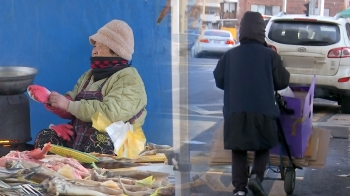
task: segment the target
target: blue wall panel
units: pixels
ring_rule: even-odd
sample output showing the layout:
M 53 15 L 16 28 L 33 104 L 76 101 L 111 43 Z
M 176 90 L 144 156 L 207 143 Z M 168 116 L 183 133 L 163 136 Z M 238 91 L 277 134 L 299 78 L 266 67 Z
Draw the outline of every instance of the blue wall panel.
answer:
M 157 16 L 166 4 L 166 0 L 59 0 L 31 0 L 1 0 L 0 5 L 0 66 L 26 66 L 33 67 L 39 70 L 34 83 L 45 86 L 50 90 L 62 93 L 72 89 L 80 75 L 90 68 L 90 59 L 92 46 L 89 44 L 88 37 L 96 32 L 102 26 L 113 19 L 118 19 L 126 21 L 134 31 L 135 41 L 135 52 L 133 56 L 132 65 L 138 69 L 145 83 L 148 96 L 148 114 L 144 128 L 145 134 L 149 141 L 159 143 L 172 144 L 172 122 L 168 120 L 162 120 L 159 114 L 168 113 L 171 106 L 171 93 L 163 93 L 171 89 L 171 51 L 170 38 L 171 32 L 170 13 L 165 17 L 160 25 L 156 24 Z M 30 105 L 31 111 L 31 127 L 32 143 L 37 133 L 43 128 L 47 128 L 50 123 L 56 124 L 67 122 L 45 110 L 41 104 L 31 101 Z

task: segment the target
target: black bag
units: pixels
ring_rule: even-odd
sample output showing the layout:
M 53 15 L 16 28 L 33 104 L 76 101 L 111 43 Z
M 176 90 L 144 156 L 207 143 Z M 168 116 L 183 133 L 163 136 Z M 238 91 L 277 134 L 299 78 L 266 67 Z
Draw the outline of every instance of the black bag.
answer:
M 289 109 L 286 107 L 287 103 L 280 94 L 276 91 L 275 94 L 275 99 L 277 104 L 278 104 L 280 111 L 285 113 L 288 114 L 294 114 L 294 110 L 293 109 Z

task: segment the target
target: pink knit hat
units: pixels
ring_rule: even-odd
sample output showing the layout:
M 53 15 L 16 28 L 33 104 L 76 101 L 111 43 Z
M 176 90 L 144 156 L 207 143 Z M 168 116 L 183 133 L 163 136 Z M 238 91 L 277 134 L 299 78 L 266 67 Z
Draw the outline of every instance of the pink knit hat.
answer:
M 93 35 L 89 37 L 89 42 L 93 45 L 97 42 L 99 42 L 105 45 L 115 52 L 118 55 L 123 58 L 127 60 L 131 60 L 132 59 L 132 55 L 134 52 L 134 41 L 133 32 L 129 25 L 125 22 L 120 20 L 112 20 L 99 29 L 96 34 Z

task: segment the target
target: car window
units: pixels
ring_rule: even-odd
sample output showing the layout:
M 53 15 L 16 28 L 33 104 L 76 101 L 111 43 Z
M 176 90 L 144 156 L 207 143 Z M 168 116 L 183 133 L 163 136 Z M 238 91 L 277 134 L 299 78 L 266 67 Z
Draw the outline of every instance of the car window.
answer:
M 227 37 L 231 37 L 230 33 L 221 31 L 206 31 L 205 30 L 204 35 L 208 36 L 212 36 Z
M 337 24 L 316 22 L 291 21 L 274 21 L 271 25 L 268 36 L 268 38 L 276 42 L 285 44 L 296 45 L 301 45 L 320 46 L 331 45 L 336 43 L 340 41 L 340 32 L 339 28 Z
M 346 29 L 348 38 L 350 41 L 350 24 L 348 23 L 346 23 Z

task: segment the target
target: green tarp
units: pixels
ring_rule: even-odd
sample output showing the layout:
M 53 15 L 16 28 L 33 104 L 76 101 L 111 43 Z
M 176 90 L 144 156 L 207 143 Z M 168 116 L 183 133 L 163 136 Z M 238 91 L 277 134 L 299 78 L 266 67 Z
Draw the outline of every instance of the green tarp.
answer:
M 340 15 L 345 18 L 350 18 L 350 9 L 345 9 L 347 10 L 344 10 L 340 12 L 337 13 L 337 15 Z

